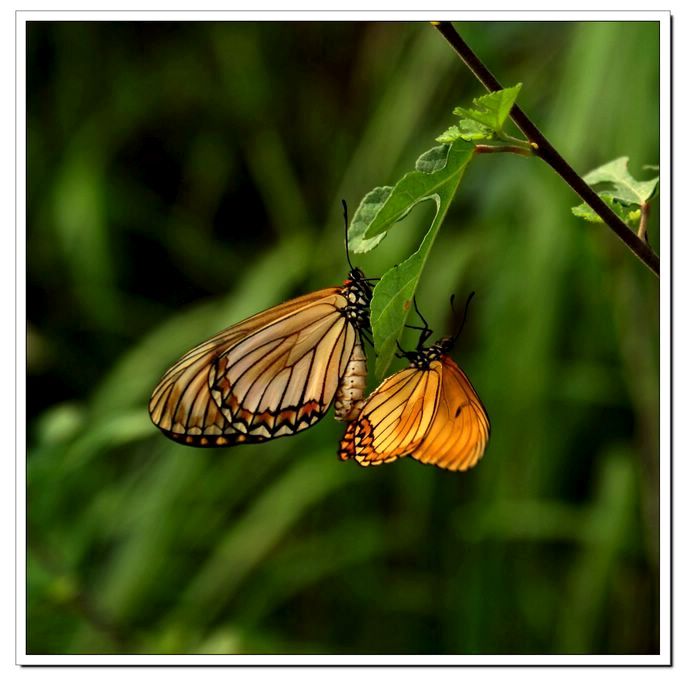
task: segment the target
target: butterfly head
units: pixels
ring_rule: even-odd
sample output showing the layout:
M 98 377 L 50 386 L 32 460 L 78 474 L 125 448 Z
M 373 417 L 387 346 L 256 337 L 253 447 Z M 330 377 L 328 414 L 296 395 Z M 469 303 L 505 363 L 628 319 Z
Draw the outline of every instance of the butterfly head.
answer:
M 357 267 L 352 267 L 348 274 L 348 278 L 345 283 L 353 284 L 357 285 L 362 288 L 366 287 L 371 292 L 369 285 L 369 281 L 362 270 Z
M 428 369 L 433 361 L 441 359 L 447 355 L 453 347 L 455 340 L 453 337 L 445 337 L 440 339 L 431 346 L 424 347 L 420 344 L 416 350 L 412 351 L 403 351 L 397 356 L 406 358 L 410 362 L 410 366 L 420 369 Z
M 427 353 L 430 353 L 433 359 L 437 359 L 448 354 L 452 349 L 456 341 L 455 337 L 447 336 L 440 339 L 433 345 L 427 349 Z

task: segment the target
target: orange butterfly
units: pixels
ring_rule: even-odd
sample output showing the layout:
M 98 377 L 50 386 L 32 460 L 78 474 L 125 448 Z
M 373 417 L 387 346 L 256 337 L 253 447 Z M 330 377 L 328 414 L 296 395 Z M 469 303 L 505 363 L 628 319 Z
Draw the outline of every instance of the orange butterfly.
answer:
M 483 455 L 490 435 L 490 419 L 476 391 L 464 373 L 448 355 L 458 335 L 441 339 L 433 345 L 425 348 L 424 344 L 432 333 L 425 321 L 416 351 L 406 352 L 401 349 L 401 357 L 406 357 L 410 363 L 407 368 L 390 376 L 370 395 L 356 420 L 350 422 L 340 445 L 339 455 L 342 460 L 354 459 L 363 466 L 377 465 L 394 461 L 399 457 L 409 455 L 422 462 L 454 471 L 463 471 L 475 465 Z

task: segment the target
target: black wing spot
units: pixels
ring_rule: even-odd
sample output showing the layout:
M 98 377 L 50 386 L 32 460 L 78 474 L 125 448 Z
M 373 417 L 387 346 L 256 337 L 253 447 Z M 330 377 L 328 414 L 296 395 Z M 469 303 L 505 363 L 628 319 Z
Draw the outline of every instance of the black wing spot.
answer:
M 467 406 L 470 404 L 468 403 L 464 403 L 458 407 L 454 416 L 455 416 L 455 418 L 459 417 L 462 411 L 462 408 Z

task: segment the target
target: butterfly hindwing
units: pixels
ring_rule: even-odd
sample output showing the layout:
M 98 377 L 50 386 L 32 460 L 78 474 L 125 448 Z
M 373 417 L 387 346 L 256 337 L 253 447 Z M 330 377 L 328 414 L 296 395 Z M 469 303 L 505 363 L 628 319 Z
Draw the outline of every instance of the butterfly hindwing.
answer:
M 453 471 L 457 470 L 462 471 L 474 466 L 483 455 L 490 433 L 490 423 L 485 410 L 475 390 L 464 373 L 451 358 L 447 357 L 431 364 L 441 365 L 442 384 L 434 418 L 430 428 L 421 444 L 412 451 L 412 456 L 422 462 L 435 465 Z

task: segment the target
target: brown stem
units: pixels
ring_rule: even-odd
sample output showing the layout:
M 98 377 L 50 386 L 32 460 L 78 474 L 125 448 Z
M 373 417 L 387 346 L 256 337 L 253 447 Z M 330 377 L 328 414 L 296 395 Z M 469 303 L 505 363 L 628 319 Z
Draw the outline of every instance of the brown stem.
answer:
M 531 144 L 537 148 L 536 154 L 557 172 L 560 177 L 598 214 L 605 223 L 649 269 L 659 276 L 659 258 L 645 241 L 640 238 L 618 217 L 569 165 L 519 107 L 515 104 L 510 113 L 510 117 Z M 450 22 L 432 22 L 457 53 L 466 65 L 489 91 L 502 90 L 501 86 L 494 76 L 465 42 Z
M 531 149 L 513 145 L 501 145 L 497 146 L 481 144 L 477 144 L 474 151 L 478 154 L 495 153 L 512 153 L 528 157 L 534 154 Z
M 650 205 L 646 202 L 641 205 L 641 212 L 639 225 L 637 233 L 638 237 L 642 240 L 647 243 L 648 239 L 647 229 L 649 213 L 650 213 Z

